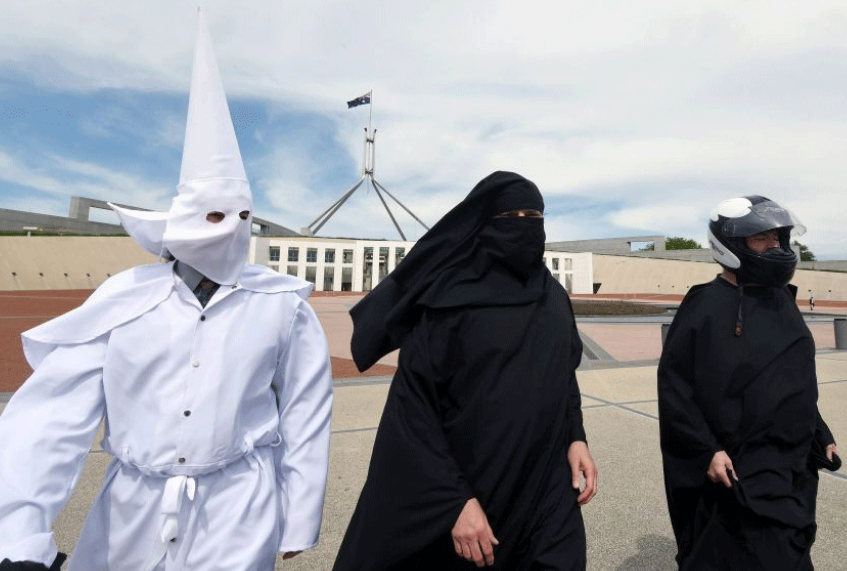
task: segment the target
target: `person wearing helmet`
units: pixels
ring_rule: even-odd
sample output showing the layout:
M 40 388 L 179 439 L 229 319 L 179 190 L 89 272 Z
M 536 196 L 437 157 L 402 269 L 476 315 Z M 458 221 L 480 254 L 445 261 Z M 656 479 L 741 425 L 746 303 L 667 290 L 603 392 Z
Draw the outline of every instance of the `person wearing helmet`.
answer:
M 677 560 L 680 570 L 780 570 L 803 571 L 813 569 L 810 554 L 816 531 L 815 512 L 819 468 L 839 469 L 840 461 L 832 434 L 818 412 L 814 340 L 795 303 L 796 288 L 789 284 L 798 260 L 789 239 L 806 231 L 793 214 L 776 202 L 761 196 L 749 196 L 723 201 L 712 212 L 707 235 L 713 257 L 724 269 L 714 281 L 693 287 L 682 302 L 667 335 L 658 370 L 659 418 L 667 503 L 678 548 Z

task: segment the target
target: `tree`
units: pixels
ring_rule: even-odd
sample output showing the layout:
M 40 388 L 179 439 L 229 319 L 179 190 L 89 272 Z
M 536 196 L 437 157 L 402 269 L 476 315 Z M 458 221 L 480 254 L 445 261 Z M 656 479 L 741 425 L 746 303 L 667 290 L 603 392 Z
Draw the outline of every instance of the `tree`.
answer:
M 816 258 L 813 252 L 805 245 L 796 240 L 792 242 L 792 246 L 799 252 L 800 261 L 816 261 Z
M 665 244 L 665 250 L 683 250 L 702 249 L 702 245 L 694 240 L 681 237 L 667 237 Z

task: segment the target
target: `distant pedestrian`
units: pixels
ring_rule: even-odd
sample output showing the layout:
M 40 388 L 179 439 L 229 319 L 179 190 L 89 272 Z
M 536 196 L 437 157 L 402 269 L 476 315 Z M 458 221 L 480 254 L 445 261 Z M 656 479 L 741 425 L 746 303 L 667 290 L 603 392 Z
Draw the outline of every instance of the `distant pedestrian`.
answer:
M 810 295 L 809 302 L 810 310 L 813 311 L 814 311 L 815 307 L 815 301 L 814 297 Z

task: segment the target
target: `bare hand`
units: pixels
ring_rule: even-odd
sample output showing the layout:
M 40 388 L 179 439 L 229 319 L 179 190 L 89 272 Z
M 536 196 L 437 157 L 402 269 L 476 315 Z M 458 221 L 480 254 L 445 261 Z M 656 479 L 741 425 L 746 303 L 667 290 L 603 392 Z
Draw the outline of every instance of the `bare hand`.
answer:
M 732 488 L 732 482 L 729 476 L 731 473 L 733 480 L 738 481 L 738 477 L 735 471 L 730 457 L 723 451 L 719 451 L 714 455 L 707 472 L 707 476 L 709 480 L 715 483 L 721 483 L 728 488 Z
M 477 567 L 489 566 L 494 564 L 494 546 L 499 545 L 499 541 L 495 537 L 484 512 L 477 498 L 471 498 L 466 503 L 451 532 L 456 553 L 464 559 L 475 563 Z
M 292 552 L 287 552 L 283 554 L 283 560 L 286 560 L 291 559 L 303 552 L 301 551 L 290 551 Z
M 833 461 L 833 456 L 838 453 L 837 451 L 837 447 L 835 443 L 834 443 L 827 445 L 825 451 L 827 459 L 831 462 Z
M 585 486 L 582 490 L 577 499 L 578 505 L 582 506 L 588 503 L 596 494 L 598 490 L 599 477 L 599 473 L 589 451 L 586 443 L 582 441 L 574 441 L 570 446 L 567 455 L 572 474 L 572 484 L 574 489 L 581 490 L 581 477 L 584 476 L 585 480 Z

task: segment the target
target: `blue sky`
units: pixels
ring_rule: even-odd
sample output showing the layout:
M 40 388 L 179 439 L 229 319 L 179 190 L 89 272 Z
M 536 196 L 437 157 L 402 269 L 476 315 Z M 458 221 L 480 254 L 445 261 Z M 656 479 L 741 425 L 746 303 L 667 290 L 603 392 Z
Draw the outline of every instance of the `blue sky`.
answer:
M 810 229 L 802 239 L 821 258 L 847 258 L 847 192 L 847 105 L 847 7 L 837 1 L 674 1 L 610 2 L 463 0 L 281 3 L 269 0 L 208 0 L 203 2 L 258 214 L 298 231 L 358 180 L 368 106 L 348 110 L 344 102 L 373 89 L 377 179 L 430 225 L 464 196 L 477 181 L 495 169 L 514 170 L 539 183 L 547 203 L 547 235 L 552 240 L 659 234 L 703 239 L 709 211 L 720 200 L 746 194 L 765 194 L 791 207 Z M 196 3 L 168 0 L 139 3 L 75 1 L 9 0 L 0 30 L 0 207 L 65 214 L 70 195 L 91 196 L 149 208 L 167 210 L 178 180 L 194 39 Z M 321 233 L 328 235 L 395 238 L 396 232 L 374 193 L 360 189 Z M 422 230 L 397 208 L 403 229 L 414 239 Z

